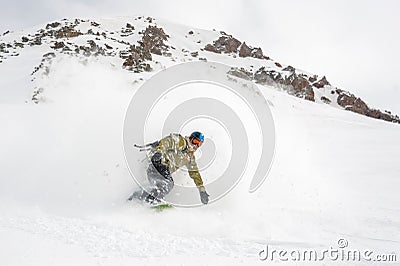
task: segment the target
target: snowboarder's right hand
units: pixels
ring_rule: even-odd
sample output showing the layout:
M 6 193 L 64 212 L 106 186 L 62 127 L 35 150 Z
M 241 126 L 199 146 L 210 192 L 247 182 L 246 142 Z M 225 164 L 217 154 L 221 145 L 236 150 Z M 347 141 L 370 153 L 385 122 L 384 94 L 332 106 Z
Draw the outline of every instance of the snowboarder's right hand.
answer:
M 209 194 L 204 190 L 205 191 L 200 191 L 200 195 L 201 201 L 203 204 L 208 204 L 209 198 Z

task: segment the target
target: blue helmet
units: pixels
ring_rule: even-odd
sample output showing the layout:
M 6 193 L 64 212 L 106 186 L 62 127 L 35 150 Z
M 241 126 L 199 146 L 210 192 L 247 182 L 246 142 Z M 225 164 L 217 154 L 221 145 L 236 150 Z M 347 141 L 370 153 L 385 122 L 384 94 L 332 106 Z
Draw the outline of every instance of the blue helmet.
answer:
M 204 142 L 204 135 L 200 132 L 196 131 L 192 133 L 191 134 L 189 138 L 190 140 L 195 139 L 197 139 L 201 141 L 202 142 Z

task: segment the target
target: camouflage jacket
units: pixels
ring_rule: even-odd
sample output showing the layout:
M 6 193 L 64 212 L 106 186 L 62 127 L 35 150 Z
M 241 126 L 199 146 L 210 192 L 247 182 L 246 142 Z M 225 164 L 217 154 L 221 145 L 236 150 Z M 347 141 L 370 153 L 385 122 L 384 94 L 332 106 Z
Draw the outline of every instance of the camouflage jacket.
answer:
M 184 137 L 179 134 L 172 133 L 168 136 L 160 140 L 158 144 L 153 151 L 153 154 L 159 151 L 162 155 L 162 163 L 168 166 L 172 174 L 174 172 L 185 165 L 187 167 L 189 176 L 194 180 L 194 182 L 201 192 L 204 190 L 203 183 L 201 176 L 199 172 L 194 153 L 195 151 L 190 144 L 190 141 L 188 137 Z

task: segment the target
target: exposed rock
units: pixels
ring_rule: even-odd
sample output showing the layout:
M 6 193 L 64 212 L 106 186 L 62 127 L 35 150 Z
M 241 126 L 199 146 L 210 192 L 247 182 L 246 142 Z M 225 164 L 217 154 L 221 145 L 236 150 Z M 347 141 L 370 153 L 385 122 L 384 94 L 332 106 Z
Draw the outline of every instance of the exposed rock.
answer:
M 60 29 L 56 31 L 53 32 L 55 38 L 71 38 L 76 37 L 81 35 L 83 34 L 79 31 L 76 31 L 74 28 L 74 26 L 65 26 Z
M 41 97 L 38 96 L 43 92 L 43 88 L 35 88 L 33 92 L 31 100 L 36 104 L 38 104 L 40 102 L 41 98 Z
M 225 51 L 223 52 L 230 53 L 236 53 L 238 48 L 241 43 L 240 41 L 230 36 L 226 36 L 225 38 L 220 39 L 221 41 L 221 45 L 225 46 Z
M 391 122 L 400 123 L 400 120 L 398 116 L 395 116 L 385 112 L 383 112 L 379 110 L 373 109 L 369 109 L 366 115 L 370 117 L 377 118 L 375 119 L 380 119 Z
M 32 41 L 31 41 L 29 45 L 32 46 L 38 45 L 38 46 L 42 44 L 42 42 L 41 37 L 37 37 Z
M 305 90 L 305 94 L 304 97 L 306 100 L 315 102 L 315 96 L 314 91 L 312 87 L 313 86 L 307 85 Z
M 261 48 L 253 48 L 251 53 L 251 57 L 257 58 L 260 59 L 265 59 L 265 57 L 264 56 Z
M 5 51 L 6 44 L 4 43 L 0 43 L 0 53 L 4 53 Z
M 327 85 L 331 85 L 330 84 L 324 75 L 319 81 L 313 84 L 313 86 L 318 87 L 316 88 L 321 88 Z
M 126 37 L 131 35 L 134 34 L 134 28 L 135 30 L 134 26 L 129 23 L 127 23 L 126 26 L 126 28 L 122 28 L 121 33 L 124 33 L 120 35 L 122 36 L 120 37 Z
M 56 57 L 55 53 L 51 52 L 45 54 L 44 53 L 43 58 L 48 58 L 46 59 L 51 58 L 52 58 Z
M 52 22 L 54 23 L 50 23 L 46 25 L 46 29 L 55 28 L 61 25 L 60 24 L 59 22 Z
M 253 74 L 249 71 L 248 71 L 243 68 L 231 68 L 231 70 L 227 73 L 229 74 L 236 77 L 247 80 L 252 80 L 253 78 Z
M 133 46 L 128 39 L 122 37 L 134 34 L 135 26 L 129 23 L 119 32 L 95 32 L 90 28 L 86 33 L 82 33 L 75 27 L 82 22 L 88 22 L 93 27 L 99 27 L 98 23 L 78 19 L 73 21 L 64 20 L 47 24 L 45 29 L 40 29 L 34 35 L 22 36 L 22 42 L 15 41 L 8 43 L 0 43 L 0 63 L 10 56 L 16 56 L 16 48 L 22 48 L 28 45 L 41 45 L 42 41 L 52 44 L 51 48 L 56 49 L 59 53 L 73 54 L 72 49 L 78 54 L 87 56 L 106 55 L 116 55 L 119 50 L 119 55 L 123 60 L 123 68 L 136 72 L 151 71 L 152 62 L 154 54 L 169 57 L 176 63 L 180 58 L 172 55 L 168 48 L 175 49 L 167 45 L 169 37 L 161 27 L 150 25 L 140 33 L 142 38 Z M 262 84 L 273 85 L 286 91 L 290 94 L 311 101 L 315 101 L 314 89 L 325 88 L 318 93 L 321 101 L 327 104 L 332 104 L 331 99 L 337 96 L 337 103 L 345 109 L 367 116 L 388 121 L 400 123 L 399 117 L 392 114 L 388 111 L 383 112 L 379 110 L 369 108 L 367 104 L 359 98 L 347 92 L 332 87 L 324 75 L 321 79 L 316 75 L 303 74 L 292 66 L 288 66 L 282 69 L 282 65 L 276 61 L 258 69 L 232 68 L 229 74 L 242 79 L 253 80 L 257 83 Z M 220 37 L 200 50 L 204 50 L 221 54 L 226 53 L 235 58 L 238 56 L 243 58 L 248 57 L 263 59 L 270 59 L 263 55 L 262 48 L 254 48 L 224 32 L 220 32 Z M 62 38 L 71 38 L 83 35 L 94 40 L 89 40 L 86 45 L 78 45 Z M 101 35 L 105 40 L 111 40 L 125 46 L 125 50 L 118 49 L 105 43 L 101 47 L 95 43 L 101 39 Z M 198 58 L 202 61 L 208 61 L 203 57 L 199 58 L 199 51 L 183 50 L 184 56 L 190 56 Z M 44 55 L 41 66 L 37 68 L 42 68 L 43 74 L 49 73 L 49 66 L 43 60 L 47 60 Z M 32 97 L 33 102 L 39 102 L 40 89 L 36 89 Z M 187 35 L 198 36 L 194 30 L 188 30 Z M 142 19 L 146 22 L 153 23 L 153 18 Z M 54 54 L 48 54 L 49 62 Z M 202 43 L 197 39 L 191 39 L 195 42 Z
M 312 75 L 314 76 L 311 76 L 308 78 L 309 82 L 313 83 L 314 82 L 317 80 L 317 75 Z
M 278 72 L 274 70 L 266 70 L 265 67 L 262 67 L 256 71 L 253 77 L 256 82 L 261 84 L 274 85 L 285 85 L 284 82 L 284 80 L 281 74 L 281 73 Z
M 55 42 L 53 46 L 51 48 L 55 49 L 59 49 L 64 47 L 65 46 L 64 42 Z
M 299 75 L 295 73 L 294 68 L 288 66 L 287 70 L 291 71 L 289 76 L 284 76 L 279 72 L 262 67 L 256 71 L 253 77 L 256 82 L 262 84 L 270 85 L 274 86 L 279 87 L 285 90 L 290 94 L 310 101 L 315 101 L 314 91 L 309 81 L 307 76 L 302 74 Z
M 359 98 L 348 92 L 340 89 L 336 89 L 336 93 L 338 93 L 337 103 L 344 108 L 351 111 L 374 118 L 397 123 L 400 123 L 400 121 L 399 117 L 391 114 L 382 112 L 382 111 L 370 108 L 369 108 L 367 104 Z
M 72 51 L 70 47 L 66 46 L 65 45 L 62 49 L 62 52 L 68 52 Z
M 366 115 L 369 109 L 366 103 L 359 98 L 348 92 L 338 89 L 336 91 L 339 95 L 337 99 L 337 103 L 341 106 L 347 110 L 348 110 L 361 114 Z
M 304 98 L 311 101 L 315 101 L 314 96 L 314 92 L 308 81 L 304 76 L 295 74 L 296 73 L 292 73 L 290 76 L 285 79 L 284 83 L 285 85 L 289 85 L 291 86 L 293 90 L 291 94 L 301 98 Z M 290 89 L 289 92 L 291 91 Z
M 206 45 L 205 50 L 217 53 L 236 53 L 239 46 L 240 46 L 241 42 L 230 35 L 225 35 L 223 36 L 222 36 L 211 44 Z
M 211 44 L 207 44 L 204 49 L 204 50 L 216 53 L 235 53 L 235 54 L 239 52 L 239 57 L 251 57 L 261 59 L 269 59 L 269 57 L 264 56 L 261 48 L 253 48 L 249 47 L 246 43 L 242 43 L 231 35 L 226 34 L 225 32 L 221 31 L 222 36 L 221 36 L 215 41 Z
M 85 45 L 86 46 L 75 46 L 75 50 L 74 48 L 75 53 L 80 54 L 82 54 L 87 57 L 93 55 L 93 56 L 97 56 L 101 55 L 104 56 L 106 55 L 105 50 L 105 49 L 99 46 L 92 40 L 88 40 L 87 42 L 89 46 Z M 66 44 L 63 48 L 63 51 L 71 51 L 71 50 Z
M 90 46 L 90 50 L 91 52 L 95 52 L 99 50 L 99 46 L 97 46 L 97 45 L 93 40 L 89 40 L 87 41 Z
M 123 67 L 129 70 L 132 70 L 137 73 L 144 71 L 151 71 L 150 65 L 144 62 L 152 60 L 152 57 L 150 51 L 143 48 L 145 47 L 141 46 L 138 46 L 132 45 L 129 51 L 124 51 L 120 53 L 120 57 L 124 59 Z
M 129 23 L 127 23 L 126 26 L 127 29 L 135 30 L 134 26 Z
M 331 100 L 324 96 L 321 96 L 321 99 L 324 103 L 329 104 L 331 103 Z
M 287 67 L 283 69 L 283 71 L 287 71 L 295 73 L 293 72 L 295 72 L 295 68 L 289 65 L 288 67 L 287 65 Z
M 105 54 L 105 50 L 101 47 L 96 44 L 93 40 L 88 40 L 87 42 L 90 46 L 90 51 L 94 56 L 98 56 L 100 55 L 104 56 Z
M 252 49 L 246 45 L 245 41 L 241 46 L 239 53 L 239 56 L 242 57 L 250 57 L 252 52 Z
M 204 49 L 204 50 L 216 53 L 221 53 L 221 51 L 218 51 L 216 47 L 215 46 L 211 44 L 207 44 Z
M 290 77 L 293 77 L 292 82 L 289 84 L 293 86 L 296 91 L 300 91 L 304 90 L 307 85 L 309 85 L 308 81 L 304 77 L 294 74 Z
M 146 61 L 152 61 L 152 53 L 154 54 L 168 56 L 168 46 L 163 42 L 168 40 L 169 36 L 165 33 L 163 29 L 158 27 L 149 25 L 144 31 L 139 34 L 143 34 L 141 41 L 138 41 L 139 45 L 131 45 L 129 49 L 124 51 L 120 51 L 120 57 L 124 59 L 123 67 L 127 69 L 138 73 L 144 71 L 152 71 L 150 64 L 146 63 Z
M 253 48 L 249 47 L 245 42 L 241 45 L 239 53 L 240 58 L 241 57 L 251 57 L 261 59 L 266 59 L 266 57 L 264 56 L 261 48 Z
M 169 36 L 165 33 L 163 29 L 158 27 L 149 25 L 144 32 L 142 32 L 143 36 L 141 41 L 139 42 L 143 48 L 143 49 L 155 54 L 160 55 L 162 55 L 162 52 L 168 50 L 168 46 L 163 42 L 168 40 Z
M 273 79 L 270 75 L 271 72 L 265 70 L 265 67 L 262 67 L 256 71 L 254 75 L 254 80 L 258 83 L 262 84 L 266 84 L 270 85 L 271 81 L 273 81 Z

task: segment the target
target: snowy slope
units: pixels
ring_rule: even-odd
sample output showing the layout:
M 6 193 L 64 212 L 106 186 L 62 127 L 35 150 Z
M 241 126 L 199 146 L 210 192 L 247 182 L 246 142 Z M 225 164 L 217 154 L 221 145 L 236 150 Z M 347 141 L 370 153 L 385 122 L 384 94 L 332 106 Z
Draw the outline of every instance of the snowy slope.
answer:
M 151 72 L 134 73 L 121 68 L 123 61 L 117 54 L 127 46 L 108 39 L 103 40 L 114 47 L 110 56 L 71 56 L 48 47 L 56 41 L 49 37 L 46 44 L 15 49 L 19 56 L 8 56 L 0 66 L 0 257 L 3 265 L 89 265 L 230 264 L 265 264 L 258 255 L 265 245 L 279 249 L 322 249 L 337 246 L 337 239 L 345 238 L 353 249 L 369 249 L 382 254 L 396 253 L 400 261 L 400 199 L 398 195 L 400 168 L 398 161 L 400 146 L 400 127 L 396 124 L 373 119 L 326 105 L 303 100 L 269 86 L 259 86 L 270 105 L 275 120 L 277 137 L 275 161 L 267 180 L 253 195 L 247 192 L 252 173 L 247 171 L 240 183 L 230 194 L 214 204 L 194 209 L 179 208 L 159 213 L 125 200 L 136 185 L 130 176 L 124 160 L 122 144 L 122 131 L 125 112 L 132 96 L 140 85 L 159 70 L 179 62 L 197 60 L 201 57 L 239 67 L 266 63 L 259 59 L 241 58 L 199 50 L 199 55 L 194 57 L 181 49 L 193 51 L 216 39 L 219 33 L 196 30 L 194 36 L 187 34 L 189 28 L 164 22 L 170 36 L 168 44 L 175 47 L 171 56 L 152 55 Z M 98 20 L 99 24 L 110 30 L 120 30 L 126 26 L 126 17 L 110 20 Z M 31 76 L 33 69 L 40 64 L 44 54 L 55 51 L 56 56 L 45 59 L 42 67 Z M 69 39 L 73 44 L 87 45 L 87 35 Z M 9 42 L 28 33 L 9 33 L 1 38 Z M 137 29 L 147 27 L 143 19 L 131 24 Z M 130 42 L 138 40 L 139 36 L 132 34 L 124 38 Z M 40 88 L 37 105 L 31 97 Z M 81 23 L 79 30 L 83 32 L 92 27 Z M 334 264 L 328 260 L 320 264 Z M 186 41 L 192 37 L 197 41 Z

